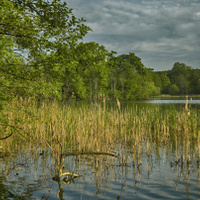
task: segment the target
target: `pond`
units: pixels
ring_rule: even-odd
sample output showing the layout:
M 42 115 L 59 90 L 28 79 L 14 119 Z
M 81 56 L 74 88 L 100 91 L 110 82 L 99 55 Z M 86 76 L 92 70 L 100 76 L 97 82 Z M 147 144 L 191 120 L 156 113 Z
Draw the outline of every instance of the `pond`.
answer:
M 120 102 L 126 107 L 127 105 L 140 104 L 156 104 L 154 105 L 160 104 L 169 105 L 173 104 L 177 105 L 177 104 L 181 105 L 186 104 L 186 97 L 162 97 L 156 98 L 156 97 L 149 100 L 138 100 L 124 101 Z M 193 105 L 198 106 L 200 106 L 200 97 L 187 97 L 188 105 L 193 106 Z M 110 103 L 114 103 L 114 104 L 117 102 L 113 101 L 108 102 Z
M 92 155 L 88 154 L 69 155 L 64 158 L 63 171 L 72 172 L 58 181 L 54 181 L 55 173 L 56 158 L 52 154 L 50 149 L 35 149 L 34 146 L 28 146 L 19 150 L 15 155 L 0 158 L 0 199 L 69 199 L 74 200 L 78 199 L 82 200 L 89 199 L 147 199 L 200 199 L 200 138 L 193 144 L 189 138 L 183 140 L 179 143 L 169 143 L 163 145 L 147 140 L 140 140 L 139 149 L 135 150 L 128 145 L 123 145 L 120 141 L 116 142 L 113 152 L 118 156 L 106 155 Z M 168 108 L 177 104 L 184 110 L 185 99 L 155 99 L 148 101 L 120 102 L 123 108 L 128 108 L 134 104 L 141 105 L 156 105 L 163 106 Z M 200 106 L 200 98 L 187 102 L 199 112 Z M 108 102 L 106 106 L 117 104 L 114 102 Z M 74 174 L 78 174 L 77 178 Z

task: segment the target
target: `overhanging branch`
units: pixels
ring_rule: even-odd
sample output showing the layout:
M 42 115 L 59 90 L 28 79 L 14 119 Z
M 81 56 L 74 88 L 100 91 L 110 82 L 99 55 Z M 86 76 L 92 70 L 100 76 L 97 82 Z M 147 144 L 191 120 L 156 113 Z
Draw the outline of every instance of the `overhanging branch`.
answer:
M 9 135 L 2 138 L 0 138 L 0 140 L 4 140 L 12 136 L 13 132 L 12 131 L 10 135 L 9 133 Z

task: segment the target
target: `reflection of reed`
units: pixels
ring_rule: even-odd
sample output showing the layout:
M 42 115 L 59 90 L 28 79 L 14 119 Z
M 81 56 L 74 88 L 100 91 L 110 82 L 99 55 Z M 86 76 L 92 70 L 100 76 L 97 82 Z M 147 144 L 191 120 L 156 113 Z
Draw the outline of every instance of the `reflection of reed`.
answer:
M 8 116 L 9 124 L 16 127 L 19 133 L 14 133 L 12 137 L 8 138 L 6 143 L 0 141 L 0 146 L 12 152 L 20 148 L 26 148 L 27 142 L 34 148 L 50 149 L 55 159 L 55 165 L 56 171 L 61 170 L 61 154 L 72 155 L 76 152 L 77 163 L 79 162 L 77 174 L 84 170 L 80 164 L 84 160 L 87 167 L 92 166 L 95 176 L 97 191 L 101 188 L 105 179 L 112 178 L 116 180 L 122 175 L 122 178 L 126 179 L 128 168 L 133 167 L 133 177 L 137 187 L 139 187 L 142 171 L 143 164 L 141 158 L 144 154 L 146 157 L 146 173 L 150 176 L 153 169 L 153 161 L 152 155 L 155 154 L 157 160 L 160 160 L 160 148 L 169 149 L 175 153 L 175 161 L 171 162 L 172 167 L 179 169 L 187 182 L 190 180 L 191 162 L 196 164 L 198 179 L 200 179 L 199 164 L 200 143 L 199 138 L 198 112 L 190 107 L 190 115 L 186 113 L 184 108 L 179 110 L 175 108 L 165 109 L 157 106 L 139 107 L 134 105 L 128 109 L 120 107 L 120 111 L 113 108 L 109 109 L 105 106 L 106 102 L 102 106 L 97 104 L 88 106 L 77 107 L 73 105 L 61 105 L 57 102 L 44 102 L 37 104 L 36 101 L 21 100 L 18 102 L 13 102 L 4 113 Z M 6 135 L 10 133 L 12 128 L 0 125 L 0 131 L 6 131 Z M 104 155 L 86 155 L 87 152 L 104 152 Z M 114 154 L 113 151 L 117 151 L 118 158 L 108 156 Z M 130 160 L 130 152 L 132 157 Z M 75 171 L 73 168 L 69 170 Z M 111 172 L 111 176 L 107 175 Z M 24 138 L 30 139 L 28 141 Z

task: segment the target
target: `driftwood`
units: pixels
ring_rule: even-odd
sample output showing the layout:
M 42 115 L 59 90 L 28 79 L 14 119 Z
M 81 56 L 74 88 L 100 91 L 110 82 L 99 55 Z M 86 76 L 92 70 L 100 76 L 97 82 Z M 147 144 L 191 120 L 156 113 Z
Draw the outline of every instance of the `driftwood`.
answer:
M 53 177 L 53 180 L 60 182 L 63 184 L 69 184 L 70 183 L 77 178 L 81 176 L 81 175 L 76 174 L 74 173 L 68 172 L 65 172 L 61 173 Z M 68 179 L 67 177 L 64 178 L 62 182 L 60 179 L 62 176 L 70 176 L 72 177 Z
M 85 155 L 106 155 L 114 157 L 119 157 L 119 156 L 113 153 L 105 152 L 93 152 L 91 151 L 87 152 L 81 151 L 79 152 L 71 152 L 63 153 L 62 155 L 66 157 L 66 156 L 70 156 Z
M 119 157 L 119 156 L 113 153 L 105 152 L 91 152 L 93 151 L 86 152 L 80 151 L 82 152 L 72 152 L 62 153 L 60 156 L 60 163 L 59 167 L 58 172 L 53 178 L 53 180 L 58 182 L 60 184 L 70 184 L 72 181 L 81 176 L 82 175 L 74 174 L 76 173 L 66 172 L 62 172 L 62 171 L 64 164 L 64 157 L 70 156 L 85 155 L 106 155 L 115 157 Z M 69 178 L 65 177 L 62 182 L 61 177 L 63 176 L 72 176 Z

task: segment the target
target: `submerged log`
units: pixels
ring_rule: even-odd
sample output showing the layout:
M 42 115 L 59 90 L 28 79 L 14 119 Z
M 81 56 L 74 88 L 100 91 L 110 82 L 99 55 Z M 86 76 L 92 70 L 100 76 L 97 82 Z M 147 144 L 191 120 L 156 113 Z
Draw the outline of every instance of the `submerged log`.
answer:
M 60 156 L 60 162 L 58 172 L 53 178 L 54 181 L 56 181 L 61 184 L 70 184 L 72 181 L 81 176 L 82 175 L 74 174 L 76 173 L 66 172 L 62 172 L 64 165 L 64 157 L 70 156 L 85 155 L 105 155 L 115 157 L 119 157 L 119 156 L 113 153 L 105 152 L 91 152 L 93 151 L 86 152 L 80 151 L 82 152 L 72 152 L 62 153 Z M 61 177 L 63 176 L 71 176 L 71 178 L 69 179 L 66 177 L 65 177 L 62 182 Z
M 68 184 L 70 184 L 66 182 L 71 182 L 77 178 L 81 176 L 82 175 L 74 174 L 76 173 L 66 172 L 62 172 L 64 173 L 57 174 L 57 175 L 53 177 L 53 180 L 60 182 L 60 181 L 63 183 Z M 67 177 L 64 178 L 63 181 L 62 181 L 59 179 L 63 176 L 70 176 L 72 177 L 69 179 L 67 179 Z
M 68 157 L 66 156 L 70 156 L 85 155 L 106 155 L 114 157 L 119 157 L 119 156 L 113 153 L 105 152 L 93 152 L 91 151 L 87 152 L 81 151 L 79 152 L 71 152 L 63 153 L 63 156 Z

